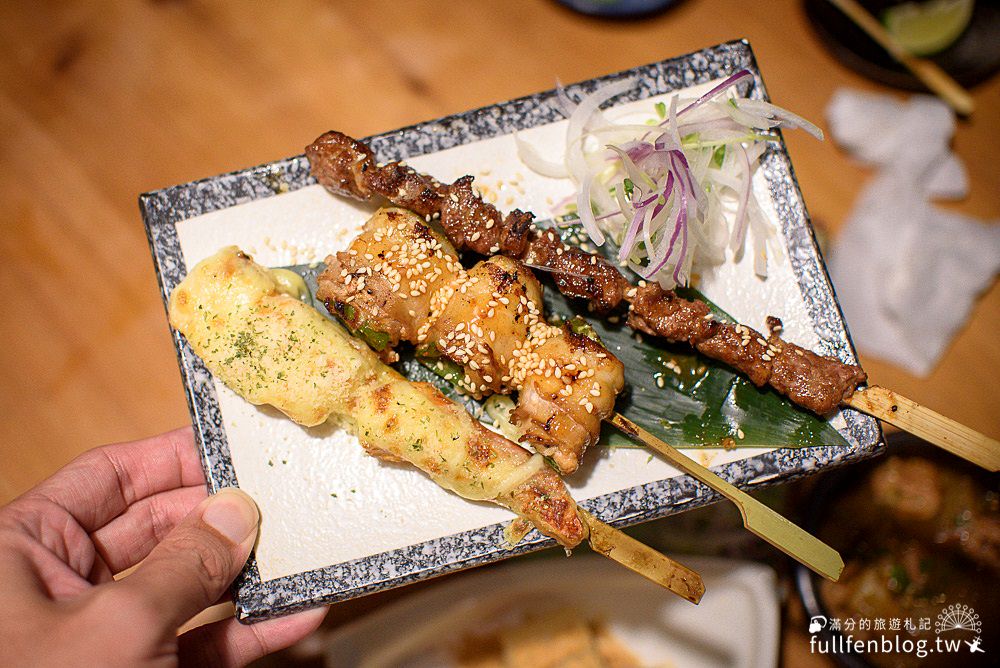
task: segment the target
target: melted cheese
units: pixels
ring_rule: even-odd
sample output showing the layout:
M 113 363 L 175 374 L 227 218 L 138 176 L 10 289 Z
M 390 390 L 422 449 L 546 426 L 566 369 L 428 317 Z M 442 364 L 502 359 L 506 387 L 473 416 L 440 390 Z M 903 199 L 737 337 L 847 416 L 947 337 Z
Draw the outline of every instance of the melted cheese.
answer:
M 383 458 L 408 461 L 429 474 L 440 485 L 472 500 L 500 499 L 543 469 L 544 461 L 483 428 L 461 408 L 427 384 L 411 383 L 380 361 L 368 347 L 349 336 L 345 330 L 291 294 L 271 273 L 235 247 L 228 247 L 197 265 L 170 296 L 169 320 L 217 377 L 253 404 L 271 404 L 295 421 L 313 427 L 335 415 L 351 426 L 368 452 Z

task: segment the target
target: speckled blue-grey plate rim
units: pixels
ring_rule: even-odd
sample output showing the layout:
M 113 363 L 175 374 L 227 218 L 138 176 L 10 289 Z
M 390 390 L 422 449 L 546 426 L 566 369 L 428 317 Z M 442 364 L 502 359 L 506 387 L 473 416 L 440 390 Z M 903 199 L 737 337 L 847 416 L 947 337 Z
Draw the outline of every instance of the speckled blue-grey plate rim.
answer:
M 554 545 L 553 541 L 533 532 L 514 549 L 507 548 L 499 524 L 264 582 L 252 557 L 232 587 L 239 620 L 257 621 L 324 604 L 333 603 Z M 181 220 L 313 184 L 305 157 L 301 155 L 140 195 L 139 202 L 165 307 L 171 291 L 187 273 L 175 226 Z M 832 354 L 849 363 L 858 361 L 821 256 L 783 139 L 762 156 L 762 167 L 788 243 L 788 254 L 824 354 Z M 405 159 L 559 120 L 561 116 L 552 102 L 556 91 L 551 90 L 389 132 L 366 139 L 380 160 Z M 769 99 L 752 50 L 747 40 L 735 40 L 685 55 L 565 87 L 569 95 L 588 92 L 603 83 L 634 77 L 636 86 L 614 99 L 616 103 L 641 99 L 728 76 L 744 68 L 753 72 L 754 78 L 740 92 L 756 99 Z M 843 432 L 850 445 L 778 450 L 713 468 L 720 476 L 746 489 L 787 481 L 872 456 L 884 446 L 878 421 L 850 409 L 843 411 L 848 425 Z M 192 418 L 210 491 L 238 485 L 210 373 L 177 332 L 171 329 Z M 685 475 L 601 496 L 580 504 L 615 527 L 640 523 L 711 503 L 720 498 L 714 491 Z

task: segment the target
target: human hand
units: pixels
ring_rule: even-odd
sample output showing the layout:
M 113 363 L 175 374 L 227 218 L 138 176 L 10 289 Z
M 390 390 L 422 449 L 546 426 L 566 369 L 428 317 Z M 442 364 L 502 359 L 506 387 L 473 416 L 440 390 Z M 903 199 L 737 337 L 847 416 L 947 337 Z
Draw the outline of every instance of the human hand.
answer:
M 177 637 L 178 628 L 201 610 L 220 601 L 247 559 L 257 535 L 259 514 L 249 495 L 229 488 L 209 498 L 190 427 L 144 440 L 102 447 L 88 452 L 0 510 L 0 665 L 54 665 L 151 666 L 183 664 L 239 666 L 292 644 L 312 632 L 323 619 L 325 608 L 253 625 L 242 625 L 232 618 L 197 628 Z M 116 582 L 112 576 L 143 561 L 133 573 Z

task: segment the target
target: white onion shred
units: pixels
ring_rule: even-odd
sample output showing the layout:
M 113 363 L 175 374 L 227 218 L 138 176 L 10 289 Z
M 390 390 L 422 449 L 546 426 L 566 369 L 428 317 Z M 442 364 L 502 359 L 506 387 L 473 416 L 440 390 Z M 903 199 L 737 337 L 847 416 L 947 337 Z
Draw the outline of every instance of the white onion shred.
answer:
M 734 86 L 754 77 L 748 70 L 741 70 L 695 100 L 685 100 L 676 95 L 656 107 L 657 118 L 647 123 L 610 121 L 600 111 L 602 104 L 635 87 L 632 79 L 608 83 L 574 101 L 560 85 L 554 102 L 569 121 L 562 160 L 548 159 L 520 136 L 515 137 L 519 157 L 532 170 L 547 177 L 572 179 L 578 188 L 575 200 L 579 222 L 595 245 L 602 246 L 608 237 L 619 247 L 618 260 L 666 289 L 688 284 L 695 269 L 724 263 L 729 249 L 734 259 L 742 258 L 750 238 L 754 272 L 762 278 L 767 276 L 768 252 L 780 259 L 776 230 L 753 194 L 752 180 L 769 143 L 779 140 L 775 128 L 799 128 L 822 140 L 823 132 L 804 118 L 765 101 L 734 97 Z

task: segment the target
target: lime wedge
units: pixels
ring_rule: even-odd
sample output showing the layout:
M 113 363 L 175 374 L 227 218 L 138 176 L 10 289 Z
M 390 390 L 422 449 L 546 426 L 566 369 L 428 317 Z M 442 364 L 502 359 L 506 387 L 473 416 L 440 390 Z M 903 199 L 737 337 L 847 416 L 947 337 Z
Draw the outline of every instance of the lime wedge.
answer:
M 932 55 L 946 49 L 958 39 L 967 27 L 972 16 L 975 0 L 930 0 L 923 2 L 908 2 L 887 8 L 882 15 L 883 22 L 889 32 L 911 53 L 918 56 Z

